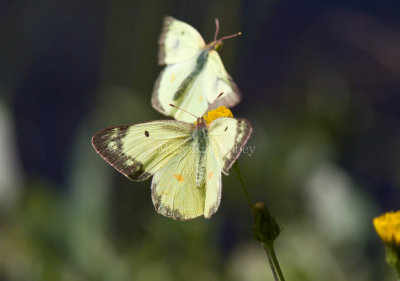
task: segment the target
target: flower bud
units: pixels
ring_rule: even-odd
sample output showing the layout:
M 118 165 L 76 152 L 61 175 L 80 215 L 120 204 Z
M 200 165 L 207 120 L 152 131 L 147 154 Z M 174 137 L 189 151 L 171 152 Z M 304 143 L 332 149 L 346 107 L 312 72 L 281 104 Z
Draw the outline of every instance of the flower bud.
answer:
M 254 219 L 253 228 L 253 234 L 255 239 L 261 242 L 266 243 L 271 243 L 279 236 L 281 228 L 279 226 L 276 222 L 274 217 L 272 217 L 268 210 L 263 202 L 258 202 L 254 204 L 253 209 L 254 214 L 253 215 Z

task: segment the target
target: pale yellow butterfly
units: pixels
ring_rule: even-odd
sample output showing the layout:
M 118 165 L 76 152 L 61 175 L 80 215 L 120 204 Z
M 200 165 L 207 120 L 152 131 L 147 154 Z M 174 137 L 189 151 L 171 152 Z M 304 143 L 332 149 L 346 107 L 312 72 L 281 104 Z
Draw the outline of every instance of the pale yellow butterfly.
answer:
M 177 121 L 192 122 L 197 121 L 194 117 L 169 106 L 172 103 L 181 108 L 198 116 L 202 116 L 212 103 L 215 108 L 221 106 L 231 107 L 237 104 L 240 100 L 240 92 L 237 86 L 225 69 L 216 48 L 221 45 L 223 40 L 229 38 L 239 35 L 241 33 L 217 39 L 219 28 L 218 20 L 216 20 L 216 31 L 214 39 L 211 43 L 206 45 L 198 31 L 188 24 L 168 16 L 164 18 L 163 29 L 159 41 L 159 53 L 158 55 L 159 65 L 167 65 L 160 74 L 155 85 L 152 96 L 152 104 L 154 108 L 165 115 L 174 117 Z M 219 99 L 215 104 L 213 102 L 220 92 L 224 92 L 224 96 Z
M 245 119 L 232 118 L 232 113 L 226 107 L 220 107 L 209 112 L 205 116 L 198 118 L 196 124 L 191 124 L 179 121 L 169 120 L 155 121 L 132 125 L 126 125 L 107 128 L 95 134 L 92 140 L 92 144 L 99 155 L 121 173 L 131 180 L 140 181 L 153 176 L 151 187 L 153 203 L 157 211 L 163 215 L 178 220 L 187 220 L 203 215 L 207 219 L 216 212 L 220 204 L 222 183 L 221 178 L 221 172 L 228 175 L 228 171 L 240 154 L 252 131 L 250 123 Z

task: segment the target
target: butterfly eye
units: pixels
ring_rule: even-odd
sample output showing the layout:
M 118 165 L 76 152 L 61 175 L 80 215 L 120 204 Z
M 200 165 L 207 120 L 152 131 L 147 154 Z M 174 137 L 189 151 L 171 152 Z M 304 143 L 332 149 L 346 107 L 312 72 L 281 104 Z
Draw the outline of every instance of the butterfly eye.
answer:
M 149 137 L 149 132 L 146 130 L 144 133 L 146 137 Z

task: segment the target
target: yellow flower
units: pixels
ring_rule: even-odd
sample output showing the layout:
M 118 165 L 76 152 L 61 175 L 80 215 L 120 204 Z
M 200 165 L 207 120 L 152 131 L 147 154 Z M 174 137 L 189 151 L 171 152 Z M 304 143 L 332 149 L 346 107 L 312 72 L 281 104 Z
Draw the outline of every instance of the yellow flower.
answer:
M 400 211 L 392 212 L 388 212 L 378 217 L 374 218 L 373 223 L 376 231 L 385 244 L 386 259 L 387 263 L 393 267 L 396 271 L 400 281 Z
M 208 125 L 213 121 L 221 117 L 233 117 L 233 115 L 231 111 L 227 108 L 224 106 L 222 106 L 210 111 L 206 114 L 204 115 L 204 119 Z
M 400 211 L 392 212 L 388 212 L 378 217 L 374 218 L 373 223 L 376 231 L 382 240 L 387 244 L 395 245 L 396 246 L 400 246 Z

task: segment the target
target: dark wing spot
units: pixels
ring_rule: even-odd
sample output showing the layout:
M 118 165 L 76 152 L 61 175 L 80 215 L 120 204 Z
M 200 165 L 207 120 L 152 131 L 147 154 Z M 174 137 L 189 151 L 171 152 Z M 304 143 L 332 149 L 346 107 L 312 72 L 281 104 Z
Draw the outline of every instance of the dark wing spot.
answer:
M 227 125 L 224 131 L 226 132 L 228 128 L 228 127 Z
M 144 136 L 149 137 L 149 133 L 146 129 L 145 134 L 146 135 Z
M 181 31 L 181 35 L 184 35 L 186 33 L 183 31 Z

